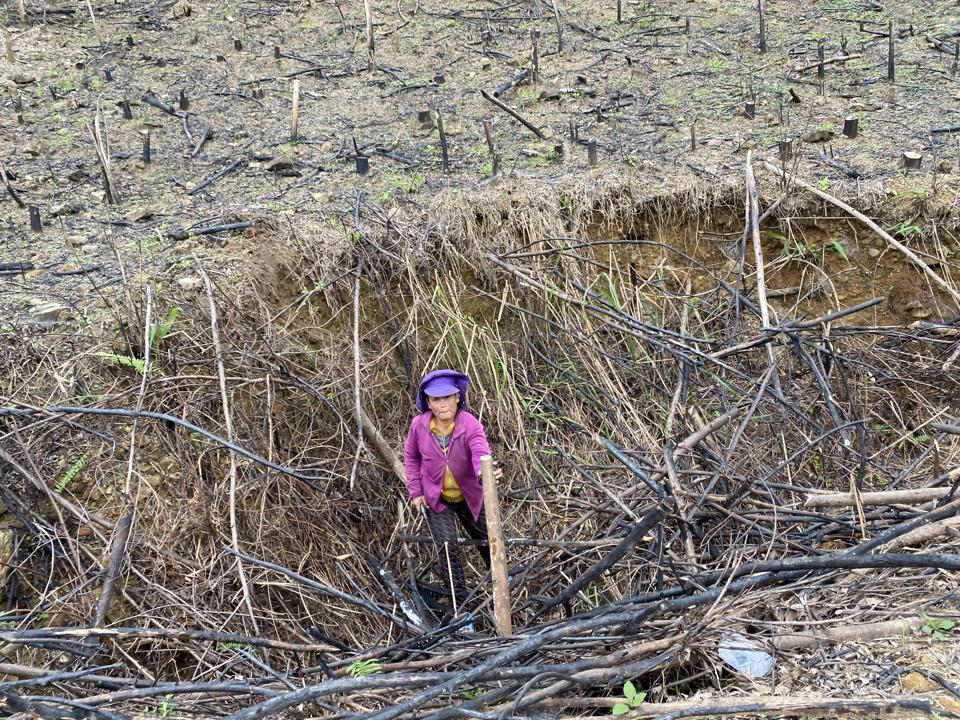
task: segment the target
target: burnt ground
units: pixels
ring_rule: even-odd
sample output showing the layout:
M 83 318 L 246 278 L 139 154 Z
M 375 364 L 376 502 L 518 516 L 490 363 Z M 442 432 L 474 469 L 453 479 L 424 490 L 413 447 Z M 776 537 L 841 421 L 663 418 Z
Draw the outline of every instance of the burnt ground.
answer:
M 18 24 L 16 3 L 9 3 L 6 20 L 16 64 L 4 60 L 2 160 L 17 198 L 39 208 L 44 232 L 30 233 L 28 214 L 8 193 L 0 202 L 4 231 L 0 262 L 33 264 L 25 275 L 3 277 L 0 300 L 8 317 L 50 319 L 60 306 L 86 318 L 111 301 L 109 286 L 118 280 L 117 253 L 161 282 L 180 278 L 191 251 L 231 250 L 245 223 L 267 216 L 350 224 L 358 192 L 393 215 L 412 203 L 428 207 L 447 189 L 467 193 L 490 183 L 493 166 L 481 123 L 489 121 L 500 175 L 556 185 L 612 176 L 634 177 L 653 189 L 693 183 L 711 186 L 740 181 L 746 150 L 776 159 L 778 141 L 794 138 L 801 176 L 873 210 L 881 200 L 899 199 L 902 214 L 886 218 L 913 242 L 938 231 L 915 218 L 935 205 L 941 232 L 953 230 L 959 135 L 933 132 L 958 123 L 954 52 L 960 19 L 954 3 L 767 2 L 767 53 L 758 50 L 758 14 L 754 3 L 624 3 L 619 24 L 615 4 L 560 2 L 558 35 L 554 6 L 540 2 L 401 3 L 373 8 L 374 56 L 368 57 L 363 7 L 318 3 L 175 2 L 95 5 L 96 27 L 78 5 L 26 2 L 27 24 Z M 119 202 L 108 204 L 90 132 L 100 105 Z M 541 130 L 542 140 L 482 97 L 515 80 L 499 97 Z M 293 80 L 300 80 L 299 140 L 290 141 Z M 923 154 L 921 171 L 906 174 L 900 165 L 903 150 Z M 888 20 L 895 32 L 895 82 L 888 82 Z M 858 117 L 860 135 L 853 141 L 839 136 L 846 117 Z M 818 131 L 838 136 L 829 146 L 804 143 Z M 437 112 L 445 129 L 449 170 L 444 172 Z M 821 44 L 827 61 L 821 90 L 815 66 Z M 532 41 L 538 31 L 539 75 L 533 81 Z M 196 235 L 203 228 L 241 222 L 236 230 Z M 356 174 L 356 152 L 369 158 L 369 175 Z M 589 169 L 587 144 L 597 143 L 597 166 Z M 149 134 L 152 162 L 142 162 L 142 141 Z M 171 111 L 145 103 L 147 93 Z M 231 172 L 199 189 L 227 166 Z M 124 119 L 122 101 L 129 102 L 131 119 Z

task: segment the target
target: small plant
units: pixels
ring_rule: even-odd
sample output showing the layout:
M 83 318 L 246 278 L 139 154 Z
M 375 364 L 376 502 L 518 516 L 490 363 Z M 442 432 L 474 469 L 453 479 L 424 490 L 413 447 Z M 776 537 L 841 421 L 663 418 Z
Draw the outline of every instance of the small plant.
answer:
M 112 361 L 121 366 L 131 368 L 135 370 L 142 375 L 146 373 L 146 366 L 144 360 L 125 355 L 120 355 L 108 353 L 97 353 L 95 356 Z
M 830 182 L 827 177 L 823 177 L 818 181 L 817 186 L 821 192 L 825 192 L 830 186 Z
M 956 624 L 953 620 L 933 618 L 924 614 L 922 618 L 926 623 L 920 628 L 923 633 L 939 641 L 946 641 L 946 632 L 952 631 Z
M 370 659 L 366 660 L 358 660 L 353 662 L 348 668 L 348 672 L 352 677 L 357 678 L 378 674 L 381 672 L 381 666 L 379 661 L 375 659 Z
M 633 682 L 628 680 L 623 684 L 623 691 L 624 701 L 616 703 L 612 710 L 612 715 L 620 715 L 625 714 L 632 709 L 639 708 L 644 701 L 646 696 L 646 692 L 638 692 Z
M 719 58 L 710 58 L 707 64 L 709 69 L 715 72 L 724 72 L 727 68 L 727 63 L 723 60 Z
M 898 195 L 894 196 L 898 199 L 905 198 L 912 198 L 922 202 L 924 200 L 930 195 L 925 188 L 915 186 L 896 194 Z
M 222 642 L 217 644 L 217 650 L 220 652 L 224 652 L 238 650 L 245 650 L 249 647 L 246 644 L 237 642 Z
M 905 221 L 893 225 L 890 229 L 891 233 L 903 239 L 909 239 L 913 237 L 923 238 L 924 232 L 923 228 Z
M 833 239 L 831 243 L 832 247 L 843 260 L 849 263 L 849 259 L 845 249 L 842 243 L 837 239 Z
M 158 716 L 161 718 L 168 718 L 172 713 L 175 707 L 175 703 L 170 700 L 175 696 L 171 693 L 164 696 L 164 700 L 160 704 L 158 711 Z
M 407 194 L 415 193 L 425 182 L 423 175 L 415 171 L 407 175 L 398 173 L 391 175 L 390 180 L 391 184 L 395 189 Z
M 151 332 L 150 343 L 152 348 L 156 350 L 169 333 L 174 323 L 181 312 L 181 308 L 177 307 L 172 307 L 169 312 L 166 319 L 163 322 L 152 325 Z
M 570 198 L 566 196 L 562 196 L 560 200 L 561 208 L 564 215 L 572 220 L 574 213 L 573 206 L 572 202 Z
M 87 459 L 87 454 L 85 453 L 72 463 L 64 475 L 56 485 L 54 490 L 58 493 L 63 493 L 68 486 L 80 471 L 85 467 Z

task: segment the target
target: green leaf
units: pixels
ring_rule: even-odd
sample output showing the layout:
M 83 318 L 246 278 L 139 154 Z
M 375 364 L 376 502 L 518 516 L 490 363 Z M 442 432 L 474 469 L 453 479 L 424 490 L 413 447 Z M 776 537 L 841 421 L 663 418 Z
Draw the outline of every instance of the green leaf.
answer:
M 614 705 L 612 710 L 612 714 L 616 716 L 625 714 L 630 711 L 630 707 L 625 703 L 619 702 Z
M 632 705 L 635 707 L 639 707 L 645 700 L 647 693 L 645 692 L 638 692 L 634 699 L 633 698 Z
M 849 263 L 848 257 L 844 247 L 840 241 L 835 238 L 832 242 L 833 246 L 836 251 L 843 259 L 845 261 Z
M 181 314 L 181 308 L 177 307 L 170 308 L 166 321 L 153 325 L 151 329 L 151 347 L 156 349 L 162 341 L 169 333 L 178 316 Z
M 633 682 L 628 680 L 624 683 L 623 688 L 623 693 L 625 698 L 629 701 L 636 697 L 637 691 Z
M 77 459 L 66 472 L 59 482 L 55 485 L 55 491 L 62 494 L 67 487 L 75 477 L 85 466 L 87 459 L 87 454 L 85 453 Z
M 145 374 L 145 362 L 144 360 L 124 355 L 119 355 L 107 353 L 96 353 L 96 356 L 108 360 L 110 360 L 121 366 L 132 368 L 141 374 Z

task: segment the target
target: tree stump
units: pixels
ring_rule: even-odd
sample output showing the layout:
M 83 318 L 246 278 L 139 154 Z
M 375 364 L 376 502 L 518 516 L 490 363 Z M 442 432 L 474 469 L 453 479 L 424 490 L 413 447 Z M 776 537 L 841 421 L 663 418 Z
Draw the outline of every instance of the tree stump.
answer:
M 903 151 L 902 156 L 903 167 L 906 169 L 919 169 L 921 166 L 923 155 L 920 153 L 909 151 Z
M 856 116 L 847 116 L 844 120 L 842 134 L 849 139 L 853 139 L 857 137 L 858 131 L 859 118 Z
M 793 139 L 786 139 L 778 142 L 778 150 L 781 163 L 786 164 L 792 159 L 793 149 Z

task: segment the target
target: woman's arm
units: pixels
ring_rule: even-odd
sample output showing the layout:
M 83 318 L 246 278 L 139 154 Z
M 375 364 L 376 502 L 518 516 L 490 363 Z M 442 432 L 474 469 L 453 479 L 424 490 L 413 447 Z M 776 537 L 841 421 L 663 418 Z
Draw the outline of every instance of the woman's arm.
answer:
M 404 446 L 404 466 L 408 493 L 411 499 L 423 496 L 421 476 L 421 455 L 417 441 L 415 436 L 414 423 L 411 423 Z
M 480 458 L 486 455 L 491 455 L 489 443 L 483 425 L 477 420 L 475 420 L 475 426 L 468 436 L 467 441 L 471 456 L 471 460 L 475 473 L 479 479 L 481 469 Z

